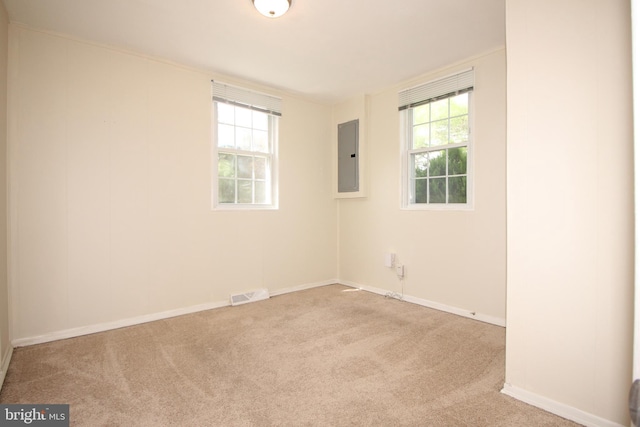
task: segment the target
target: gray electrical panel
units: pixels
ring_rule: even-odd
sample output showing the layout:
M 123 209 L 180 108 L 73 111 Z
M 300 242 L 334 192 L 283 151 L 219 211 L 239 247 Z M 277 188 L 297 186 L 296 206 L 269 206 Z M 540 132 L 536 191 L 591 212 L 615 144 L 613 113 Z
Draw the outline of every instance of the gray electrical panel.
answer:
M 359 120 L 355 120 L 338 125 L 338 192 L 341 193 L 355 192 L 359 191 L 359 181 L 358 160 L 359 154 L 358 150 L 359 130 Z

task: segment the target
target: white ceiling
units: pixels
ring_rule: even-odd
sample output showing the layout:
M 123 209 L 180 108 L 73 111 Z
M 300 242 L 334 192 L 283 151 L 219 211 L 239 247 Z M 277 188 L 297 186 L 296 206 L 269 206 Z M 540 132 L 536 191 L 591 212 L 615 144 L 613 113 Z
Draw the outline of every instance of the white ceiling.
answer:
M 293 0 L 290 11 L 280 18 L 268 19 L 257 13 L 250 0 L 4 0 L 11 21 L 171 60 L 310 97 L 321 102 L 333 103 L 378 90 L 466 58 L 504 46 L 505 42 L 505 0 L 316 0 Z

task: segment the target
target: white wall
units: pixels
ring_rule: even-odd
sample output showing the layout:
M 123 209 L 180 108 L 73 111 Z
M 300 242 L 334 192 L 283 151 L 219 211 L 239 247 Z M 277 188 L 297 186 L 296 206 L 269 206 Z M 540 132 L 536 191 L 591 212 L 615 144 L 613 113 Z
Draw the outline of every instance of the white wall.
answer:
M 499 50 L 413 80 L 370 96 L 370 113 L 366 144 L 367 198 L 339 200 L 339 277 L 343 282 L 395 292 L 401 292 L 400 283 L 392 269 L 383 266 L 384 254 L 391 251 L 397 253 L 398 261 L 406 266 L 404 294 L 429 302 L 434 302 L 465 313 L 475 312 L 477 317 L 503 324 L 505 317 L 506 256 L 505 111 L 505 50 Z M 475 208 L 471 211 L 408 211 L 400 209 L 400 157 L 398 95 L 400 90 L 466 69 L 475 66 L 474 112 L 474 150 Z M 363 113 L 362 103 L 351 100 L 335 108 L 341 118 Z
M 336 230 L 336 205 L 331 192 L 331 160 L 327 145 L 330 135 L 331 109 L 284 95 L 280 134 L 280 209 L 276 211 L 219 212 L 211 210 L 210 74 L 33 30 L 11 24 L 10 39 L 10 80 L 11 100 L 9 117 L 11 276 L 14 339 L 21 339 L 203 304 L 228 301 L 229 294 L 266 286 L 272 291 L 330 281 L 336 277 L 336 234 L 326 230 Z
M 604 425 L 603 419 L 628 426 L 627 395 L 631 379 L 633 291 L 633 181 L 630 5 L 628 0 L 557 0 L 549 1 L 507 0 L 508 175 L 507 336 L 506 391 L 520 397 L 527 396 L 536 404 L 549 404 L 574 416 L 583 411 L 589 425 Z

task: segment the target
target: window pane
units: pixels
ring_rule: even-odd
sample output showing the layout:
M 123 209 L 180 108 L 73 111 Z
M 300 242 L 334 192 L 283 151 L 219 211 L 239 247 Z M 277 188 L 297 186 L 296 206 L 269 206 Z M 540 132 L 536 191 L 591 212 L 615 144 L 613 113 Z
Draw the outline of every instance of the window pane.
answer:
M 409 130 L 406 136 L 411 139 L 405 142 L 403 169 L 407 168 L 405 182 L 402 187 L 407 193 L 405 203 L 414 204 L 468 204 L 467 182 L 472 183 L 468 164 L 470 152 L 471 136 L 470 122 L 471 94 L 465 93 L 434 101 L 415 107 L 401 113 L 401 117 L 408 122 Z
M 431 107 L 431 121 L 434 121 L 447 118 L 449 115 L 448 107 L 450 99 L 446 98 L 441 100 L 430 103 Z
M 219 123 L 224 123 L 234 125 L 234 107 L 230 105 L 223 103 L 217 103 L 217 119 Z
M 413 131 L 413 148 L 420 148 L 427 147 L 429 143 L 429 131 L 430 127 L 429 124 L 423 124 L 425 125 L 414 126 Z
M 269 151 L 268 140 L 268 132 L 260 130 L 253 130 L 253 151 L 257 151 L 266 153 Z
M 235 155 L 231 154 L 223 153 L 218 153 L 218 177 L 235 177 Z
M 235 107 L 235 122 L 236 126 L 240 126 L 250 128 L 252 125 L 252 111 L 248 109 L 240 107 Z
M 255 184 L 255 203 L 263 204 L 268 203 L 267 197 L 266 184 L 264 181 L 256 181 Z
M 248 180 L 238 180 L 238 203 L 253 203 L 252 196 L 252 181 Z
M 466 176 L 462 176 L 458 177 L 453 177 L 449 178 L 449 196 L 448 203 L 466 203 Z
M 469 94 L 465 92 L 464 94 L 458 95 L 450 98 L 450 114 L 453 118 L 453 116 L 464 115 L 468 114 L 468 100 Z
M 428 154 L 417 154 L 413 156 L 413 168 L 415 172 L 414 177 L 428 177 Z
M 449 122 L 446 118 L 445 120 L 436 121 L 431 123 L 431 146 L 434 146 L 446 144 L 448 141 L 448 130 Z
M 272 163 L 275 158 L 274 148 L 277 143 L 277 137 L 272 128 L 277 118 L 263 112 L 254 111 L 249 108 L 222 103 L 214 102 L 215 114 L 214 132 L 213 136 L 217 145 L 217 170 L 217 181 L 218 203 L 241 204 L 255 204 L 268 205 L 274 203 L 272 199 L 273 186 L 278 184 L 272 181 Z
M 268 115 L 265 113 L 254 111 L 253 112 L 253 128 L 255 129 L 264 130 L 268 130 Z
M 429 203 L 446 203 L 446 178 L 436 178 L 434 179 L 429 179 Z
M 236 134 L 237 148 L 241 150 L 247 150 L 247 151 L 251 150 L 251 144 L 252 134 L 251 129 L 236 127 Z
M 460 143 L 468 141 L 469 130 L 468 121 L 468 116 L 463 116 L 457 117 L 450 119 L 450 143 Z
M 219 147 L 234 147 L 235 143 L 234 142 L 234 127 L 230 125 L 218 124 L 218 139 L 217 143 Z
M 244 178 L 253 179 L 253 160 L 251 156 L 237 156 L 238 168 L 238 178 Z
M 413 108 L 413 123 L 416 124 L 420 124 L 429 122 L 429 111 L 430 105 L 427 104 Z
M 448 174 L 451 175 L 467 174 L 467 147 L 461 147 L 459 148 L 453 148 L 448 150 Z
M 219 186 L 218 194 L 218 198 L 220 203 L 235 203 L 235 180 L 231 179 L 226 179 L 220 178 L 218 181 L 218 188 Z
M 415 179 L 415 192 L 414 199 L 415 203 L 427 203 L 427 179 Z
M 267 159 L 263 157 L 254 157 L 254 178 L 262 180 L 266 179 L 266 171 Z
M 433 177 L 436 176 L 444 176 L 446 173 L 446 161 L 445 150 L 441 150 L 428 153 L 429 159 L 429 176 Z

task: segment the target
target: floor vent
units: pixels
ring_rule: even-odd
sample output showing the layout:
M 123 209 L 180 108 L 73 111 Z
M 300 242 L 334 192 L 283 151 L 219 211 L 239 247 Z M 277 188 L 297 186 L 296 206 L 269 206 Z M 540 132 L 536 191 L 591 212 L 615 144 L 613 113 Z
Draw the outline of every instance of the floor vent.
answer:
M 231 305 L 234 306 L 257 301 L 264 300 L 269 298 L 269 294 L 268 290 L 263 288 L 253 291 L 245 293 L 237 294 L 231 294 Z

